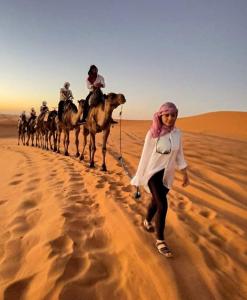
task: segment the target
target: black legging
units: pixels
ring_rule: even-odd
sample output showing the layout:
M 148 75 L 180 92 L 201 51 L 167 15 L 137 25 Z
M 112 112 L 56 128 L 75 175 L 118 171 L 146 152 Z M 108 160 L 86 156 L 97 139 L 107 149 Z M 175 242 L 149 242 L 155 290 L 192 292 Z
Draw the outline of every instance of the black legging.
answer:
M 155 222 L 157 239 L 162 240 L 164 240 L 164 234 L 165 222 L 168 204 L 167 206 L 167 200 L 166 196 L 169 191 L 169 189 L 163 185 L 163 179 L 164 169 L 163 169 L 152 176 L 148 182 L 148 185 L 152 194 L 152 200 L 148 207 L 147 215 L 146 218 L 148 222 L 150 222 L 156 213 L 156 217 Z

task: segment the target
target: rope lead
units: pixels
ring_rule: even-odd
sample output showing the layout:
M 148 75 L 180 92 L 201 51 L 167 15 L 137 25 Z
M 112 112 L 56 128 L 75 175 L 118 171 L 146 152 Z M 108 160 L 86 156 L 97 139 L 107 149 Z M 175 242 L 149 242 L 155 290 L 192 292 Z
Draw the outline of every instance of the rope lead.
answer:
M 121 165 L 129 179 L 132 179 L 132 177 L 129 172 L 124 161 L 122 154 L 122 115 L 123 105 L 121 105 L 121 109 L 119 113 L 119 120 L 120 130 L 119 134 L 120 138 L 120 146 L 119 144 L 120 150 L 120 157 L 117 159 L 120 161 Z M 141 193 L 140 192 L 139 187 L 136 187 L 136 192 L 134 193 L 134 197 L 135 199 L 139 199 L 141 197 Z

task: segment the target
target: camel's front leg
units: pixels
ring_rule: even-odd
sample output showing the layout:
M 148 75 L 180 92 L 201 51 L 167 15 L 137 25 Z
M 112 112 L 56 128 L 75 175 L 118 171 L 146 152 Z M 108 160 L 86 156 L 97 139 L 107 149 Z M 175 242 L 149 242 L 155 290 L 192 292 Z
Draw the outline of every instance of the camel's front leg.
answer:
M 48 135 L 49 145 L 51 150 L 53 150 L 53 148 L 51 140 L 53 133 L 51 130 Z
M 69 141 L 70 143 L 69 137 L 69 133 L 70 133 L 68 129 L 67 129 L 63 132 L 65 133 L 64 144 L 64 154 L 65 156 L 69 156 L 68 147 L 69 149 Z
M 48 150 L 49 150 L 49 134 L 46 130 L 45 137 L 45 149 Z
M 82 152 L 80 158 L 80 160 L 84 160 L 84 156 L 85 150 L 87 143 L 87 137 L 89 133 L 87 129 L 86 130 L 84 126 L 83 131 L 83 147 Z
M 53 150 L 54 152 L 57 151 L 57 133 L 55 130 L 53 133 L 53 140 L 54 146 Z
M 22 132 L 22 142 L 24 146 L 25 144 L 25 132 L 26 131 Z
M 31 136 L 32 146 L 34 146 L 34 132 L 32 132 Z
M 27 140 L 26 145 L 29 146 L 30 134 L 30 132 L 27 132 Z
M 75 127 L 75 138 L 76 152 L 75 156 L 78 157 L 80 156 L 79 149 L 79 138 L 80 128 L 79 125 L 76 129 Z
M 88 167 L 93 168 L 95 167 L 94 161 L 94 157 L 96 150 L 95 134 L 94 133 L 90 133 L 90 166 Z
M 57 139 L 57 153 L 60 153 L 60 149 L 61 135 L 61 130 L 62 132 L 61 128 L 58 128 Z
M 20 145 L 20 131 L 18 129 L 18 145 Z
M 36 131 L 36 146 L 40 148 L 40 135 L 39 131 Z
M 103 131 L 103 135 L 102 150 L 102 154 L 103 158 L 101 170 L 103 171 L 107 171 L 105 159 L 106 157 L 106 152 L 107 148 L 106 150 L 107 140 L 108 139 L 110 132 L 110 126 L 109 128 Z

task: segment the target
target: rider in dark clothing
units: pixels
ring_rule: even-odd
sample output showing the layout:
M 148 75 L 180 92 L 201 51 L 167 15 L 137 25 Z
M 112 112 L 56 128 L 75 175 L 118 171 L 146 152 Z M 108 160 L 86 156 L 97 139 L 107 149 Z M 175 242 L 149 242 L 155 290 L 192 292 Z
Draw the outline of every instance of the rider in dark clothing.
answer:
M 31 108 L 29 120 L 28 118 L 28 126 L 29 124 L 33 118 L 34 121 L 35 120 L 37 116 L 36 117 L 36 112 L 34 108 Z

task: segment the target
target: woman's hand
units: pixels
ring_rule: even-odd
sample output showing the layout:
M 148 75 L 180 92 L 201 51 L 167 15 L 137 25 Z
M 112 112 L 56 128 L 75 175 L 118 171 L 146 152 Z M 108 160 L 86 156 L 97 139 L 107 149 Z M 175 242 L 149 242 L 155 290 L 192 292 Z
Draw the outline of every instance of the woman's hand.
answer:
M 94 86 L 97 88 L 101 88 L 103 85 L 100 83 L 96 83 Z
M 190 184 L 189 177 L 187 172 L 187 168 L 181 170 L 183 175 L 183 179 L 182 186 L 185 187 L 189 185 Z

